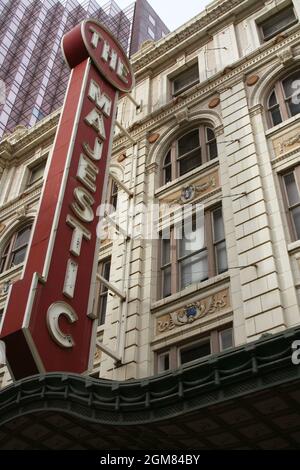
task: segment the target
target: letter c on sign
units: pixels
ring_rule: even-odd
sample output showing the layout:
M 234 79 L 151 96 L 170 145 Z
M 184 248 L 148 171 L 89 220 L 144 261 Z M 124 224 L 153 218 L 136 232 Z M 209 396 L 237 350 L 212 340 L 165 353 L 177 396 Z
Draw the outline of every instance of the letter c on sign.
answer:
M 53 340 L 60 346 L 64 348 L 70 348 L 74 346 L 74 341 L 71 335 L 66 334 L 61 331 L 59 325 L 59 320 L 60 316 L 66 317 L 71 324 L 79 320 L 75 312 L 69 305 L 64 302 L 56 302 L 51 305 L 48 310 L 47 315 L 47 324 L 49 332 Z

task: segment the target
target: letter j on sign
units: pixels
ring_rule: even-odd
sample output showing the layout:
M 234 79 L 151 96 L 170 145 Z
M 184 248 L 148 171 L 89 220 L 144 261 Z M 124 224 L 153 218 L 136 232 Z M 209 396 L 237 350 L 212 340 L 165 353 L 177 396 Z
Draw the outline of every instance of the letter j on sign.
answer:
M 97 22 L 91 19 L 81 23 L 63 37 L 62 49 L 65 60 L 72 70 L 43 188 L 37 217 L 33 228 L 26 261 L 21 278 L 10 289 L 0 337 L 5 342 L 7 363 L 15 380 L 39 373 L 59 371 L 82 373 L 88 371 L 92 364 L 97 322 L 93 314 L 93 300 L 97 263 L 96 208 L 100 205 L 106 186 L 118 92 L 129 93 L 135 83 L 129 60 L 119 44 L 107 29 Z

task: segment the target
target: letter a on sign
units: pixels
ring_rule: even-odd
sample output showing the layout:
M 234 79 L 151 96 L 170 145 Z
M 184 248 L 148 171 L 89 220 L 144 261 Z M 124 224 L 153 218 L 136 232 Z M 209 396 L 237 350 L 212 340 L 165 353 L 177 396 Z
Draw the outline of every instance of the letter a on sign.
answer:
M 93 313 L 93 299 L 96 274 L 98 246 L 96 232 L 97 222 L 95 213 L 105 193 L 118 92 L 129 93 L 135 83 L 130 63 L 120 45 L 104 26 L 91 19 L 83 22 L 65 35 L 62 41 L 62 49 L 65 60 L 72 70 L 55 138 L 36 220 L 33 228 L 26 261 L 21 279 L 11 286 L 4 315 L 0 338 L 5 343 L 7 363 L 15 380 L 35 374 L 58 371 L 81 373 L 87 372 L 92 364 L 97 320 Z

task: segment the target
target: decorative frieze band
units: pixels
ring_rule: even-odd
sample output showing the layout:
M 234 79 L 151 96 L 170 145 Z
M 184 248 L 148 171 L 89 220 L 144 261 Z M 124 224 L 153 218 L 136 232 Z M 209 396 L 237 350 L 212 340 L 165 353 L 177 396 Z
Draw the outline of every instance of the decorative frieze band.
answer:
M 224 289 L 224 290 L 188 305 L 174 312 L 162 315 L 156 319 L 156 336 L 179 327 L 196 322 L 204 317 L 212 314 L 221 312 L 230 307 L 230 302 L 229 289 Z

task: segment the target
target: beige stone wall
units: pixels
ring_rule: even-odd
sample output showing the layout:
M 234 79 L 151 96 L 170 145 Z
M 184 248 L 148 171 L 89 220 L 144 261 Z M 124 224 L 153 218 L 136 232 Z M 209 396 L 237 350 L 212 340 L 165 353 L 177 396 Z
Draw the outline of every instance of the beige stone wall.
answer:
M 229 270 L 225 273 L 191 286 L 165 299 L 158 298 L 158 241 L 117 237 L 109 226 L 111 237 L 101 243 L 99 260 L 112 256 L 111 282 L 127 296 L 123 303 L 117 296 L 109 296 L 106 324 L 98 329 L 98 339 L 123 360 L 120 366 L 109 356 L 97 349 L 93 374 L 118 380 L 146 377 L 155 372 L 155 352 L 183 341 L 192 340 L 207 332 L 233 323 L 235 346 L 258 339 L 264 333 L 274 333 L 299 324 L 300 276 L 300 242 L 291 240 L 286 221 L 278 174 L 300 161 L 300 114 L 269 130 L 264 109 L 267 92 L 278 77 L 300 64 L 300 25 L 292 27 L 281 42 L 270 41 L 262 45 L 255 20 L 287 2 L 249 0 L 242 5 L 236 0 L 214 1 L 207 11 L 155 45 L 148 45 L 133 58 L 138 83 L 132 95 L 143 105 L 138 112 L 128 98 L 121 98 L 118 109 L 118 119 L 129 131 L 134 143 L 118 131 L 115 138 L 111 169 L 132 193 L 132 198 L 120 188 L 118 203 L 121 220 L 127 230 L 134 228 L 142 230 L 145 205 L 170 203 L 180 200 L 182 189 L 190 184 L 197 187 L 192 203 L 201 203 L 208 209 L 222 202 Z M 41 184 L 28 191 L 23 188 L 28 166 L 51 147 L 58 115 L 54 114 L 29 131 L 19 129 L 0 144 L 0 231 L 0 249 L 20 217 L 34 217 L 41 189 Z M 216 131 L 219 157 L 166 185 L 161 185 L 161 162 L 169 145 L 183 129 L 190 129 L 202 123 L 212 125 Z M 169 79 L 195 61 L 199 63 L 200 83 L 182 94 L 180 99 L 171 100 Z M 5 292 L 1 289 L 7 280 L 14 281 L 20 274 L 20 268 L 0 275 L 0 307 L 5 301 Z M 185 308 L 190 305 L 197 306 L 197 316 L 191 320 L 185 315 Z M 8 384 L 9 376 L 4 367 L 0 373 L 0 387 Z M 249 85 L 247 78 L 257 76 L 256 83 Z M 299 2 L 293 1 L 299 15 Z M 165 224 L 161 216 L 160 229 Z M 129 215 L 134 207 L 134 216 Z

